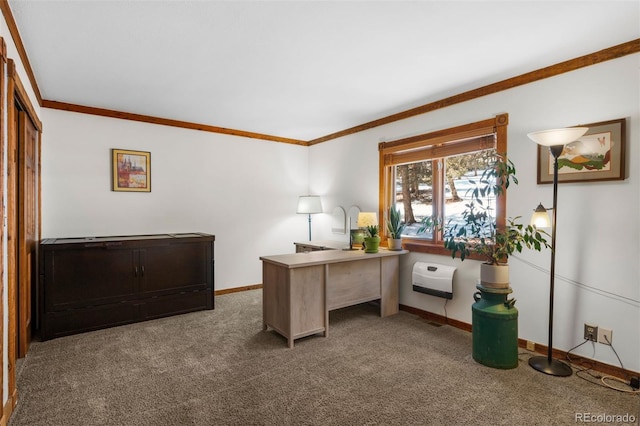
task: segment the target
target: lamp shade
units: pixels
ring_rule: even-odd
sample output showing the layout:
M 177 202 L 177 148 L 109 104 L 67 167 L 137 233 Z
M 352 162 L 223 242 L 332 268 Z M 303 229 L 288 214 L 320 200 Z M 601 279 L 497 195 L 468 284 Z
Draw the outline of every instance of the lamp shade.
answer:
M 309 214 L 322 213 L 322 205 L 320 196 L 309 195 L 305 196 L 300 196 L 298 202 L 297 209 L 296 213 L 301 214 Z
M 358 215 L 357 226 L 361 228 L 367 227 L 370 226 L 376 226 L 378 225 L 377 214 L 374 212 L 360 212 Z
M 551 227 L 551 220 L 548 213 L 546 208 L 540 203 L 536 209 L 535 209 L 530 221 L 530 224 L 535 226 L 539 228 L 546 228 Z
M 588 127 L 572 127 L 568 128 L 562 128 L 538 131 L 536 132 L 528 133 L 527 136 L 536 143 L 540 145 L 547 146 L 565 145 L 576 140 L 582 136 L 588 131 Z

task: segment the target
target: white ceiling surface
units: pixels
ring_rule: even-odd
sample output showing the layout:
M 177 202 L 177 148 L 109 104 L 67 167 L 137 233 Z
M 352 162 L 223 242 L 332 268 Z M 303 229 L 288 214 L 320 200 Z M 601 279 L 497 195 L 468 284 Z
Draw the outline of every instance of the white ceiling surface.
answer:
M 43 99 L 198 123 L 289 138 L 309 140 L 501 80 L 639 38 L 640 34 L 640 2 L 636 1 L 202 1 L 9 0 L 10 4 Z

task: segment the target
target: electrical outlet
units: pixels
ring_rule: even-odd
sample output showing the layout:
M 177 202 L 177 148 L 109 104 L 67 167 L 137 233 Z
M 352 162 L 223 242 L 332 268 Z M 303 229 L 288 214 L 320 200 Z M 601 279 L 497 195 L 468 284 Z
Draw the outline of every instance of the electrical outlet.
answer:
M 535 351 L 535 342 L 526 340 L 526 349 L 530 351 Z
M 612 331 L 611 329 L 599 328 L 597 334 L 598 332 L 598 339 L 597 341 L 603 344 L 611 345 L 612 343 Z
M 596 342 L 598 341 L 598 326 L 596 326 L 585 323 L 584 326 L 584 339 L 586 340 L 590 340 Z

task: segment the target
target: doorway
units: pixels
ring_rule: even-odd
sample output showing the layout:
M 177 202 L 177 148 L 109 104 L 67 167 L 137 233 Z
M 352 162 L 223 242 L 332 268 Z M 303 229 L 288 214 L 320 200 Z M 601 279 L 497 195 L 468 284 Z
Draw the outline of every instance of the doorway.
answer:
M 35 316 L 37 309 L 37 257 L 39 237 L 37 228 L 38 194 L 38 131 L 26 112 L 17 105 L 18 112 L 16 125 L 18 130 L 17 135 L 17 206 L 12 210 L 17 213 L 15 217 L 16 223 L 15 228 L 18 232 L 17 237 L 17 281 L 18 287 L 16 304 L 17 308 L 18 342 L 17 349 L 17 358 L 21 358 L 26 355 L 36 323 Z
M 43 127 L 16 72 L 14 62 L 9 58 L 7 66 L 7 203 L 6 215 L 7 227 L 8 337 L 8 395 L 14 406 L 17 401 L 16 376 L 15 368 L 17 359 L 24 357 L 27 353 L 33 332 L 37 324 L 37 266 L 40 231 L 40 135 Z

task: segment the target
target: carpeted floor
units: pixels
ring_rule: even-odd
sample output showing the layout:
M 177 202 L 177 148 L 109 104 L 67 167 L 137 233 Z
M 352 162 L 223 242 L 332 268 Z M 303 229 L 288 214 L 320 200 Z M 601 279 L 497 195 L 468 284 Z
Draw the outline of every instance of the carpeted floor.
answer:
M 608 389 L 577 377 L 557 378 L 536 372 L 527 365 L 529 354 L 522 350 L 519 367 L 511 370 L 492 369 L 476 363 L 471 356 L 471 334 L 448 326 L 437 327 L 406 312 L 380 319 L 376 305 L 366 304 L 331 312 L 329 337 L 314 336 L 298 340 L 293 349 L 288 349 L 284 338 L 272 331 L 262 332 L 261 289 L 216 297 L 216 309 L 34 343 L 18 370 L 19 401 L 9 426 L 70 425 L 349 425 L 575 425 L 577 415 L 610 416 L 640 417 L 640 396 Z

